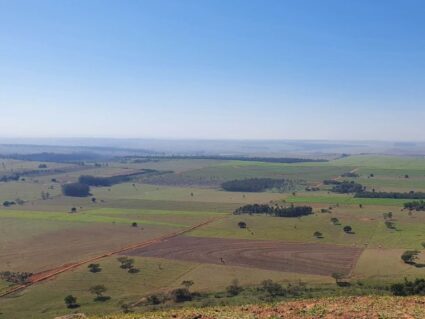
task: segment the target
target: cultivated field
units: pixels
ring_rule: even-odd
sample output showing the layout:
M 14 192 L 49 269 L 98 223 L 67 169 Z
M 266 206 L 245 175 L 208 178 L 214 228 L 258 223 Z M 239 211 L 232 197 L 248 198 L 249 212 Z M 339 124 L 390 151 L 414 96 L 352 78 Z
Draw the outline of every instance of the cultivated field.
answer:
M 122 304 L 136 304 L 132 311 L 144 311 L 144 297 L 156 293 L 166 293 L 181 286 L 182 281 L 193 281 L 192 290 L 210 294 L 221 292 L 236 278 L 242 286 L 255 286 L 268 279 L 285 284 L 307 285 L 313 289 L 337 289 L 337 293 L 347 293 L 345 289 L 336 287 L 332 274 L 342 273 L 345 280 L 365 286 L 373 284 L 387 285 L 406 278 L 425 278 L 425 269 L 404 263 L 400 257 L 405 250 L 422 250 L 425 239 L 425 212 L 403 210 L 406 199 L 378 198 L 354 198 L 352 194 L 338 194 L 332 191 L 332 185 L 323 185 L 323 180 L 347 180 L 362 184 L 367 190 L 400 192 L 425 191 L 425 159 L 416 157 L 352 156 L 326 162 L 310 162 L 293 164 L 200 159 L 159 159 L 146 161 L 118 160 L 101 163 L 88 162 L 84 164 L 52 163 L 6 160 L 0 166 L 0 177 L 23 174 L 19 179 L 0 182 L 0 201 L 16 203 L 0 207 L 0 271 L 31 272 L 36 279 L 54 269 L 59 270 L 84 261 L 88 262 L 9 295 L 0 298 L 0 318 L 50 318 L 75 311 L 66 308 L 63 299 L 70 294 L 77 296 L 81 312 L 92 314 L 122 311 Z M 144 175 L 109 186 L 91 186 L 89 197 L 70 197 L 62 195 L 61 184 L 77 181 L 80 175 L 104 177 L 132 174 L 145 169 L 155 170 L 153 174 Z M 281 178 L 292 181 L 293 188 L 284 192 L 274 189 L 261 192 L 231 192 L 220 189 L 221 182 L 247 178 Z M 233 215 L 233 211 L 241 206 L 254 203 L 287 206 L 307 205 L 313 207 L 313 214 L 301 217 L 277 217 L 254 214 Z M 89 288 L 100 284 L 106 285 L 109 301 L 95 302 Z M 121 256 L 133 257 L 138 273 L 128 273 L 116 259 Z M 5 292 L 19 285 L 0 279 L 0 292 Z M 88 272 L 87 266 L 94 257 L 102 270 L 97 273 Z M 131 250 L 120 251 L 143 242 L 146 246 Z M 356 172 L 357 177 L 340 177 L 346 172 Z M 181 235 L 173 236 L 196 225 L 201 225 Z M 419 253 L 419 262 L 425 262 L 425 254 Z M 344 226 L 350 226 L 353 230 L 345 233 Z M 246 223 L 244 229 L 237 225 L 241 222 Z M 391 211 L 391 217 L 383 217 Z M 388 228 L 389 220 L 394 227 Z

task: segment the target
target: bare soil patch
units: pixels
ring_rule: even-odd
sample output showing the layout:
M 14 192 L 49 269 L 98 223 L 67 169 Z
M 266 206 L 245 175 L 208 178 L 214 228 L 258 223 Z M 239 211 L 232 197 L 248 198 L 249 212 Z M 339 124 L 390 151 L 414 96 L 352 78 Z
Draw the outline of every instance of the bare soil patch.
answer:
M 125 253 L 127 255 L 153 257 L 207 263 L 249 267 L 271 270 L 319 275 L 330 275 L 335 272 L 346 274 L 350 273 L 362 251 L 358 248 L 335 245 L 299 243 L 288 243 L 276 241 L 261 241 L 196 237 L 180 236 L 146 247 L 133 250 Z

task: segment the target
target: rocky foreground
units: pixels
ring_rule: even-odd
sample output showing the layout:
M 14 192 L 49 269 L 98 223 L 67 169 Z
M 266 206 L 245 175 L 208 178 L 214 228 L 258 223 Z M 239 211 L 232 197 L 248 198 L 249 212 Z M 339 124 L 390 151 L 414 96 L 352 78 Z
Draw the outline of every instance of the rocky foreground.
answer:
M 153 312 L 141 314 L 134 313 L 130 314 L 113 314 L 101 317 L 87 317 L 93 319 L 157 319 L 164 318 L 191 319 L 226 319 L 235 318 L 250 319 L 273 318 L 296 319 L 300 318 L 349 319 L 387 319 L 391 318 L 404 319 L 425 319 L 425 296 L 415 297 L 365 296 L 363 297 L 342 297 L 314 299 L 259 305 L 235 306 L 196 308 L 190 308 Z

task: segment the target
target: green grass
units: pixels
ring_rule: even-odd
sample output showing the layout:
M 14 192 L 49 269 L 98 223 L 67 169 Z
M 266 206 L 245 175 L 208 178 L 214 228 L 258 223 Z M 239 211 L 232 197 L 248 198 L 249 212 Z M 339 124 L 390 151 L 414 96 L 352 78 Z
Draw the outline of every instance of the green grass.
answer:
M 11 211 L 2 210 L 0 213 L 0 218 L 10 218 L 21 219 L 40 220 L 85 223 L 115 223 L 128 224 L 132 221 L 145 225 L 154 225 L 178 227 L 184 227 L 189 225 L 182 224 L 162 222 L 140 218 L 142 210 L 141 209 L 139 214 L 131 214 L 131 218 L 126 218 L 125 213 L 117 209 L 114 214 L 104 214 L 102 210 L 98 211 L 85 211 L 71 214 L 71 213 L 40 212 L 30 211 L 23 211 L 9 210 Z M 165 214 L 165 211 L 161 212 Z

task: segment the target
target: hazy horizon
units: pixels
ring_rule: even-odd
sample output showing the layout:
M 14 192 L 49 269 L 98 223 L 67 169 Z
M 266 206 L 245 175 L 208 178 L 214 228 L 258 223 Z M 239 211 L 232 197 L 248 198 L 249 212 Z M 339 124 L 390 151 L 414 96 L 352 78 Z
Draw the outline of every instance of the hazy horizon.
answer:
M 0 108 L 2 112 L 1 138 L 103 138 L 273 140 L 425 141 L 421 122 L 425 115 L 425 39 L 421 32 L 425 25 L 423 15 L 425 4 L 420 1 L 361 1 L 351 2 L 331 1 L 269 1 L 266 6 L 263 1 L 89 1 L 0 1 Z

